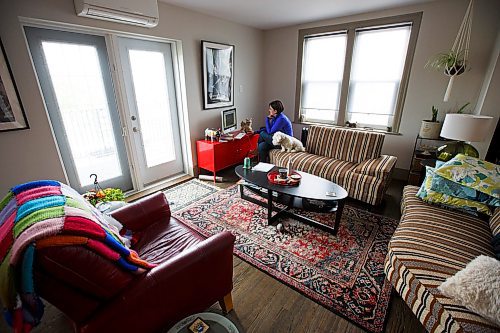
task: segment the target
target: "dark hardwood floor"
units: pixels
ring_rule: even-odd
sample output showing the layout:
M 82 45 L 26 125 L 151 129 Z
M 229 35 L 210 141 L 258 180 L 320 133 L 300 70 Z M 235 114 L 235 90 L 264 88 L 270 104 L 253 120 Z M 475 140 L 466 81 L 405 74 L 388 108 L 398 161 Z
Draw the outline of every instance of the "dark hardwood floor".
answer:
M 241 333 L 248 332 L 268 333 L 291 332 L 338 333 L 365 332 L 364 330 L 323 307 L 235 256 L 233 261 L 234 271 L 234 286 L 233 293 L 234 311 L 227 315 L 238 327 Z M 393 290 L 385 332 L 397 333 L 417 333 L 426 331 L 397 293 Z M 400 204 L 402 189 L 405 183 L 401 181 L 393 180 L 388 190 L 383 204 L 370 210 L 374 213 L 400 219 Z M 47 304 L 46 313 L 41 324 L 31 332 L 69 333 L 73 331 L 70 323 L 60 311 Z M 223 171 L 220 175 L 225 178 L 225 182 L 216 185 L 223 188 L 229 187 L 238 180 L 232 169 Z M 3 318 L 0 321 L 0 332 L 9 332 Z M 348 204 L 362 208 L 367 209 L 366 205 L 351 200 Z M 219 304 L 214 304 L 209 311 L 221 312 Z

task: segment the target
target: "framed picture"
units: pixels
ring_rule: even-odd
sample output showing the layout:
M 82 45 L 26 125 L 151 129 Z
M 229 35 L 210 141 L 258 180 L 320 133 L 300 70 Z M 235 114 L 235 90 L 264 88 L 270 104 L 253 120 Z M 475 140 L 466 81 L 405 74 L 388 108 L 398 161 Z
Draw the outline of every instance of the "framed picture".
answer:
M 15 83 L 13 77 L 10 67 L 7 61 L 6 55 L 1 40 L 0 45 L 1 50 L 0 55 L 0 131 L 7 131 L 25 129 L 29 128 L 29 127 Z
M 208 109 L 226 107 L 234 105 L 234 46 L 224 44 L 202 41 L 202 58 L 204 109 Z

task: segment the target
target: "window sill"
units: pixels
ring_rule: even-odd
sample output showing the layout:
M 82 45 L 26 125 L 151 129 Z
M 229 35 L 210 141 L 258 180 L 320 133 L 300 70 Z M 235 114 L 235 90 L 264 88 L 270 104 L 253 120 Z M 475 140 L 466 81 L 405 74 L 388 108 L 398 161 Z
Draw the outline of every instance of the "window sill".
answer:
M 297 125 L 303 125 L 308 126 L 315 125 L 329 127 L 335 127 L 349 129 L 353 129 L 369 131 L 383 133 L 388 135 L 401 136 L 402 136 L 402 134 L 398 132 L 391 132 L 379 129 L 372 128 L 366 127 L 356 127 L 354 128 L 350 127 L 331 124 L 322 123 L 308 122 L 297 122 L 295 121 L 291 123 Z

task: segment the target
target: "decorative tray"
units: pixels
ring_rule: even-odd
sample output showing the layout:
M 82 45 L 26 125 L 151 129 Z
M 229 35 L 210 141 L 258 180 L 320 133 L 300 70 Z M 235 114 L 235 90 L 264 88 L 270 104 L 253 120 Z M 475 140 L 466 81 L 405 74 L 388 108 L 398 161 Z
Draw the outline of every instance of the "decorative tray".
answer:
M 292 171 L 291 176 L 286 179 L 284 179 L 280 178 L 279 172 L 275 170 L 268 173 L 267 176 L 269 182 L 274 184 L 286 186 L 297 186 L 300 184 L 301 178 L 302 178 L 300 174 L 295 171 Z

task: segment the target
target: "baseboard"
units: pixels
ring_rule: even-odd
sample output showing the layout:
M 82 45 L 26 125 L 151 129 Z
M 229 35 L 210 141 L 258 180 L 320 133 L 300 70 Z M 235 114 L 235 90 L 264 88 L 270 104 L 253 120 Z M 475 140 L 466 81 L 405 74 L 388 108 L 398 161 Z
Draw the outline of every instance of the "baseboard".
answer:
M 397 168 L 394 168 L 392 178 L 398 180 L 402 180 L 406 181 L 408 180 L 409 170 Z

